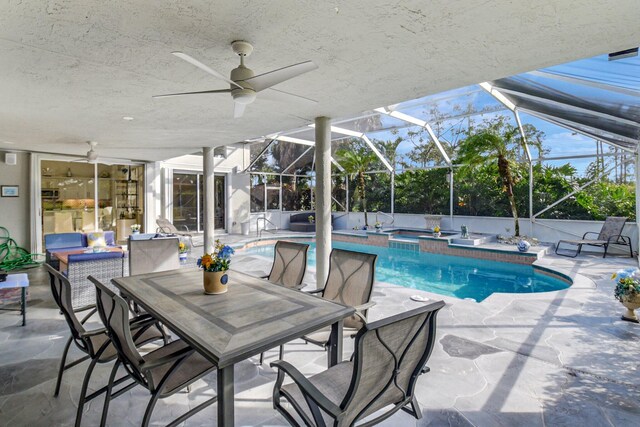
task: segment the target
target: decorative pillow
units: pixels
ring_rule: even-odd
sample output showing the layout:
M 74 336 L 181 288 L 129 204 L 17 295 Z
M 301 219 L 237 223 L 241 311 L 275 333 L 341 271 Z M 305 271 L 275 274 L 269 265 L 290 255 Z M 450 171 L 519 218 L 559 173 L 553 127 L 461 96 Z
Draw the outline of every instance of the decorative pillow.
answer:
M 96 246 L 98 247 L 107 246 L 105 237 L 104 232 L 90 232 L 92 233 L 87 233 L 87 243 L 88 247 L 92 247 Z

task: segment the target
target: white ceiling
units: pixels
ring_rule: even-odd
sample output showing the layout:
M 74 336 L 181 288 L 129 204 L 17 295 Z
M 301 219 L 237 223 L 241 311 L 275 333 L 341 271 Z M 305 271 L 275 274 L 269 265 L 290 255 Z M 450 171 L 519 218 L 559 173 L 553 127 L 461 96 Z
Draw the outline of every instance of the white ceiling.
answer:
M 169 1 L 147 0 L 123 1 L 3 0 L 0 6 L 0 148 L 74 154 L 87 152 L 86 140 L 99 141 L 98 151 L 104 156 L 148 160 L 164 159 L 195 151 L 204 146 L 223 145 L 305 125 L 317 115 L 342 118 L 368 110 L 441 91 L 635 46 L 640 42 L 640 3 L 636 0 L 544 0 L 529 2 L 512 0 L 418 1 L 371 0 L 363 1 L 272 0 L 250 1 Z M 177 49 L 190 54 L 225 75 L 239 63 L 228 44 L 235 39 L 249 40 L 255 48 L 246 64 L 257 73 L 312 59 L 320 68 L 276 87 L 320 101 L 315 105 L 256 100 L 241 119 L 232 119 L 232 101 L 228 95 L 205 95 L 153 100 L 153 94 L 228 88 L 226 84 L 169 54 Z M 122 116 L 133 116 L 134 121 L 122 121 Z

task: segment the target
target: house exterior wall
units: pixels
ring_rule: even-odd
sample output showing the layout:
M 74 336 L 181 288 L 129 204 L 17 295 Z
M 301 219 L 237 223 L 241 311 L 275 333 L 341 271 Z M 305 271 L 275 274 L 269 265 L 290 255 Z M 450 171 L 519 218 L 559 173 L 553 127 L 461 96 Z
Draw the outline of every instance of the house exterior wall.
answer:
M 17 243 L 21 247 L 30 250 L 31 246 L 30 220 L 31 216 L 30 201 L 31 197 L 30 164 L 30 154 L 26 153 L 16 153 L 17 157 L 17 165 L 9 165 L 5 163 L 5 154 L 9 151 L 0 151 L 0 185 L 4 185 L 19 186 L 19 197 L 0 197 L 0 226 L 4 227 L 9 230 L 10 235 Z

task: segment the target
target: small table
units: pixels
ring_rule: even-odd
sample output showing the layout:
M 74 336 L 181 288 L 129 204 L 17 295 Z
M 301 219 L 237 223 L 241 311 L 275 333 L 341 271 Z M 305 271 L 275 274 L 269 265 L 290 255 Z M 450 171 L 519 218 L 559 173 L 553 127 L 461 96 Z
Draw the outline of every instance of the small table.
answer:
M 29 285 L 29 281 L 27 273 L 19 273 L 17 274 L 9 274 L 5 282 L 0 282 L 0 289 L 21 288 L 21 305 L 20 309 L 0 308 L 0 310 L 13 311 L 20 311 L 22 315 L 22 326 L 26 326 L 26 290 Z
M 329 347 L 329 362 L 331 366 L 340 362 L 342 357 L 342 320 L 356 312 L 353 308 L 299 291 L 290 289 L 235 271 L 229 271 L 228 293 L 218 295 L 203 295 L 202 271 L 194 269 L 182 269 L 112 279 L 122 293 L 137 303 L 163 323 L 206 358 L 217 365 L 218 426 L 234 426 L 234 365 L 238 362 L 322 328 L 331 325 L 331 335 Z

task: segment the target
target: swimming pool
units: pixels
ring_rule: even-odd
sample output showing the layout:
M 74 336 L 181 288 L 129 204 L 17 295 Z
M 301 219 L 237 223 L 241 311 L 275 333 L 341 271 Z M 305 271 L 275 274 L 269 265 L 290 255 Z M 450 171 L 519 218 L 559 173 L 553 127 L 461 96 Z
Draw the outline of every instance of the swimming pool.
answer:
M 564 289 L 570 286 L 565 281 L 536 272 L 532 266 L 485 260 L 372 246 L 333 241 L 333 247 L 336 248 L 378 254 L 375 280 L 458 298 L 470 298 L 479 302 L 485 299 L 495 292 L 506 293 L 531 293 L 552 291 Z M 264 256 L 273 259 L 274 245 L 264 245 L 243 249 L 241 253 Z M 308 264 L 315 267 L 316 260 L 315 243 L 309 242 L 311 246 L 309 251 Z

